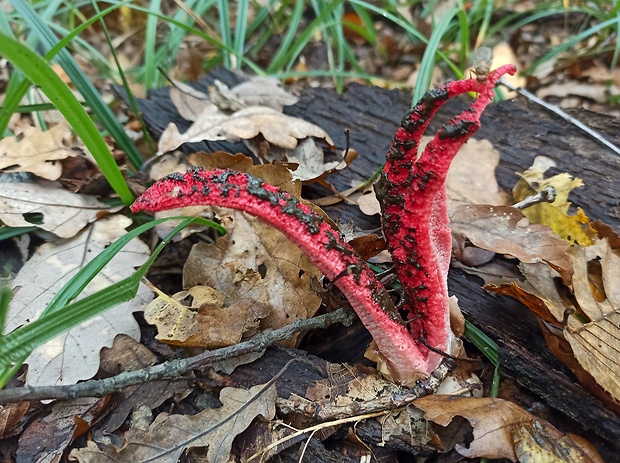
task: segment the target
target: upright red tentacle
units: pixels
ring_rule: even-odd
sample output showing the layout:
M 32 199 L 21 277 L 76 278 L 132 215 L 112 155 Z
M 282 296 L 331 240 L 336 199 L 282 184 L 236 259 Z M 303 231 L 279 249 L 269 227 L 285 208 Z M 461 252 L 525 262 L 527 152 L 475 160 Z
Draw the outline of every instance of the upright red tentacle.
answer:
M 493 88 L 497 80 L 506 73 L 515 74 L 514 66 L 506 65 L 489 74 L 488 79 L 483 82 L 473 79 L 451 82 L 428 92 L 424 97 L 405 117 L 394 137 L 387 155 L 386 165 L 377 186 L 377 195 L 382 205 L 382 215 L 384 235 L 391 251 L 397 274 L 402 284 L 405 298 L 403 308 L 409 321 L 409 330 L 426 360 L 428 371 L 433 371 L 441 360 L 441 355 L 423 346 L 424 341 L 437 350 L 446 352 L 450 332 L 447 277 L 451 253 L 451 236 L 448 224 L 445 181 L 450 163 L 460 148 L 480 126 L 480 115 L 493 98 Z M 418 158 L 418 150 L 421 139 L 432 117 L 449 98 L 466 92 L 477 92 L 481 96 L 466 110 L 441 129 Z

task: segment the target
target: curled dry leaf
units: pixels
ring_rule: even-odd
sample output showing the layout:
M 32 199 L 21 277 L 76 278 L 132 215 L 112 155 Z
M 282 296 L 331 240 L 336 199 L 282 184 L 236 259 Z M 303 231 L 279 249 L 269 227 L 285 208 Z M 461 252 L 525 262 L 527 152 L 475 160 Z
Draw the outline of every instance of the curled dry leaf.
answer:
M 160 463 L 176 463 L 186 448 L 201 447 L 208 447 L 205 461 L 209 463 L 225 463 L 229 461 L 231 448 L 234 439 L 249 426 L 256 417 L 261 416 L 269 421 L 275 416 L 275 401 L 277 396 L 275 385 L 262 392 L 264 385 L 257 385 L 248 390 L 225 388 L 220 393 L 221 408 L 207 409 L 194 415 L 170 415 L 162 412 L 146 430 L 134 428 L 127 431 L 124 436 L 126 443 L 122 448 L 116 448 L 108 444 L 102 452 L 95 442 L 89 441 L 86 448 L 74 449 L 68 457 L 82 463 L 98 463 L 104 461 L 124 462 L 129 463 L 147 461 L 156 461 Z
M 446 186 L 449 203 L 449 208 L 464 204 L 478 204 L 505 205 L 509 204 L 509 195 L 500 189 L 496 179 L 496 169 L 499 163 L 500 154 L 488 140 L 470 139 L 458 152 L 450 166 L 446 180 Z M 472 166 L 475 166 L 476 175 L 472 175 Z
M 188 121 L 194 121 L 198 119 L 202 113 L 213 113 L 218 112 L 217 108 L 210 100 L 208 95 L 180 81 L 174 81 L 174 85 L 170 89 L 170 98 L 182 117 Z
M 92 227 L 71 239 L 43 244 L 21 270 L 13 282 L 13 297 L 10 303 L 5 329 L 7 333 L 36 319 L 61 287 L 91 260 L 99 254 L 112 242 L 126 233 L 126 228 L 133 222 L 125 216 L 115 215 L 97 221 Z M 142 284 L 135 299 L 121 304 L 93 318 L 34 350 L 25 362 L 29 365 L 26 383 L 30 385 L 52 385 L 73 384 L 80 380 L 93 377 L 99 368 L 99 353 L 101 348 L 111 346 L 117 334 L 124 333 L 136 339 L 140 338 L 140 329 L 131 312 L 141 310 L 143 304 L 151 298 L 151 292 Z M 149 255 L 148 246 L 136 237 L 95 277 L 78 298 L 82 298 L 130 276 L 136 267 L 145 262 Z
M 270 316 L 261 322 L 261 328 L 277 328 L 285 326 L 298 318 L 306 319 L 312 316 L 320 305 L 320 298 L 312 288 L 310 283 L 319 279 L 322 275 L 295 244 L 268 225 L 235 211 L 220 212 L 223 227 L 228 230 L 228 234 L 218 239 L 216 244 L 208 245 L 201 243 L 194 246 L 184 268 L 184 286 L 189 288 L 199 285 L 211 286 L 224 296 L 223 306 L 228 307 L 236 306 L 238 310 L 247 310 L 253 306 L 259 306 L 270 312 Z M 239 320 L 231 319 L 232 323 L 238 324 Z
M 596 381 L 605 390 L 616 400 L 620 402 L 620 370 L 617 366 L 617 360 L 620 356 L 620 275 L 620 257 L 618 251 L 610 246 L 608 237 L 598 241 L 592 246 L 573 246 L 568 252 L 574 271 L 571 294 L 571 287 L 558 285 L 559 275 L 555 270 L 543 264 L 524 264 L 519 267 L 526 281 L 495 287 L 485 288 L 515 297 L 547 320 L 559 326 L 573 310 L 575 314 L 567 317 L 567 322 L 563 329 L 564 338 L 568 341 L 578 362 Z
M 568 173 L 561 173 L 545 180 L 544 173 L 551 167 L 555 167 L 555 162 L 543 156 L 538 156 L 531 167 L 519 175 L 521 179 L 515 185 L 513 189 L 513 198 L 516 203 L 527 197 L 540 192 L 551 185 L 556 192 L 556 199 L 551 203 L 543 202 L 527 208 L 523 210 L 524 215 L 533 223 L 539 223 L 547 226 L 564 239 L 571 243 L 576 243 L 582 245 L 590 245 L 596 237 L 596 233 L 589 224 L 589 219 L 579 207 L 575 215 L 569 215 L 569 208 L 571 204 L 568 200 L 568 195 L 572 189 L 583 186 L 583 182 L 577 178 L 573 179 Z
M 298 98 L 285 91 L 278 80 L 270 77 L 263 77 L 257 76 L 230 88 L 218 80 L 215 81 L 215 85 L 209 88 L 209 93 L 212 101 L 220 108 L 236 111 L 245 107 L 256 106 L 265 106 L 281 112 L 284 106 L 289 106 L 297 103 Z
M 33 418 L 19 439 L 19 447 L 15 455 L 16 461 L 24 461 L 41 463 L 61 461 L 63 455 L 69 445 L 76 439 L 86 433 L 105 411 L 109 398 L 93 398 L 87 397 L 66 401 L 57 401 L 51 408 L 51 413 L 44 416 L 40 415 Z
M 146 382 L 139 385 L 126 387 L 112 395 L 105 419 L 105 426 L 106 432 L 111 433 L 121 427 L 132 410 L 142 406 L 150 410 L 160 406 L 166 400 L 173 396 L 183 397 L 190 393 L 191 389 L 185 381 L 164 381 Z M 133 371 L 154 365 L 159 358 L 144 345 L 127 335 L 117 335 L 111 348 L 103 348 L 101 352 L 101 370 L 111 377 L 127 371 Z
M 246 299 L 234 301 L 231 306 L 224 306 L 224 296 L 214 289 L 207 286 L 195 286 L 186 291 L 180 292 L 171 297 L 155 289 L 159 296 L 146 307 L 144 313 L 146 321 L 157 326 L 158 332 L 156 339 L 166 343 L 186 347 L 201 347 L 212 349 L 233 345 L 241 341 L 244 335 L 252 334 L 258 328 L 261 319 L 269 315 L 270 309 L 269 305 Z M 190 306 L 185 305 L 182 301 L 191 295 L 192 301 Z
M 306 182 L 314 181 L 327 173 L 331 173 L 343 169 L 349 164 L 348 160 L 325 162 L 323 150 L 317 146 L 312 138 L 305 138 L 293 149 L 281 148 L 274 146 L 259 138 L 244 141 L 246 145 L 252 152 L 252 153 L 264 162 L 285 162 L 291 164 L 296 164 L 297 168 L 291 172 L 294 179 Z
M 49 180 L 56 180 L 62 175 L 62 164 L 57 161 L 75 156 L 79 153 L 71 148 L 72 142 L 71 128 L 65 123 L 61 123 L 47 131 L 43 131 L 36 127 L 25 127 L 22 132 L 10 137 L 6 137 L 0 140 L 0 169 L 6 172 L 29 172 Z
M 466 398 L 443 395 L 432 395 L 415 400 L 414 405 L 425 412 L 425 418 L 443 427 L 448 426 L 456 416 L 466 418 L 473 428 L 474 439 L 468 446 L 457 444 L 455 448 L 457 452 L 468 458 L 478 457 L 495 459 L 506 458 L 515 461 L 604 463 L 595 448 L 584 440 L 571 435 L 564 435 L 547 422 L 535 417 L 513 403 L 501 399 L 483 398 Z M 549 459 L 525 460 L 528 454 L 547 455 Z M 437 433 L 441 439 L 441 430 L 437 429 Z
M 62 238 L 72 238 L 89 223 L 95 221 L 98 214 L 104 211 L 113 212 L 112 208 L 91 196 L 72 193 L 62 188 L 61 184 L 54 181 L 41 180 L 35 183 L 29 182 L 0 182 L 0 219 L 6 225 L 14 227 L 25 227 L 35 225 Z
M 162 134 L 158 146 L 158 153 L 170 152 L 185 143 L 204 141 L 250 139 L 262 134 L 266 141 L 282 148 L 293 149 L 297 146 L 298 140 L 310 137 L 324 138 L 328 144 L 334 145 L 328 134 L 319 127 L 303 120 L 285 115 L 270 108 L 254 106 L 242 109 L 230 115 L 226 115 L 219 113 L 202 114 L 184 134 L 180 133 L 176 125 L 171 123 Z
M 465 235 L 476 246 L 480 248 L 503 254 L 508 254 L 526 263 L 532 263 L 544 261 L 559 271 L 565 281 L 569 282 L 573 271 L 570 259 L 567 254 L 570 245 L 555 234 L 552 230 L 545 226 L 537 224 L 530 224 L 520 211 L 508 206 L 467 205 L 456 207 L 450 211 L 450 227 L 454 233 Z

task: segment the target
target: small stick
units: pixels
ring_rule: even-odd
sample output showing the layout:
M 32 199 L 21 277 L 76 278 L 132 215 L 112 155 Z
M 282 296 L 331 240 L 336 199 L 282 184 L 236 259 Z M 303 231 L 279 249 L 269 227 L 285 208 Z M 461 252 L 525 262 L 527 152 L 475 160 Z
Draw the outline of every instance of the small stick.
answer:
M 516 91 L 530 100 L 542 106 L 546 109 L 556 114 L 568 122 L 576 126 L 588 135 L 597 141 L 613 151 L 620 156 L 620 148 L 619 148 L 608 140 L 603 137 L 602 135 L 571 116 L 555 105 L 552 105 L 537 97 L 523 88 L 517 87 L 509 83 L 506 79 L 502 78 L 498 82 L 511 90 Z
M 552 186 L 546 186 L 542 191 L 535 195 L 528 196 L 521 201 L 515 204 L 511 207 L 521 210 L 539 203 L 547 202 L 551 203 L 555 200 L 556 194 L 556 189 Z
M 299 319 L 291 324 L 276 330 L 262 332 L 250 340 L 242 342 L 232 346 L 204 352 L 192 357 L 173 360 L 139 370 L 120 373 L 116 376 L 100 380 L 93 380 L 66 386 L 43 386 L 37 387 L 27 386 L 16 388 L 0 390 L 0 404 L 26 401 L 55 399 L 66 400 L 83 397 L 102 397 L 130 386 L 156 381 L 169 380 L 187 380 L 183 376 L 190 370 L 222 360 L 238 357 L 248 353 L 261 351 L 267 347 L 280 341 L 290 339 L 295 333 L 299 331 L 325 327 L 338 322 L 348 325 L 355 319 L 353 312 L 343 309 L 339 309 L 333 312 L 306 320 Z

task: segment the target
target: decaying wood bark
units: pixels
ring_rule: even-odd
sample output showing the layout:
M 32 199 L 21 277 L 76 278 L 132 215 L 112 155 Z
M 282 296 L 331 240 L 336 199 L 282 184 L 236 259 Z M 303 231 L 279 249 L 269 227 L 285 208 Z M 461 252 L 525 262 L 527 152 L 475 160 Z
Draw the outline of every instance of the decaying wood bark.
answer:
M 480 328 L 499 344 L 503 375 L 514 379 L 544 402 L 566 416 L 566 423 L 552 422 L 562 430 L 582 434 L 594 442 L 605 457 L 620 455 L 620 418 L 582 388 L 567 371 L 548 351 L 533 315 L 524 307 L 512 299 L 487 293 L 462 273 L 451 269 L 449 280 L 449 294 L 456 294 L 466 318 Z M 482 127 L 473 138 L 489 140 L 502 155 L 497 174 L 500 187 L 510 190 L 517 179 L 515 172 L 525 170 L 537 155 L 544 155 L 555 160 L 558 165 L 550 173 L 568 172 L 583 179 L 585 187 L 572 191 L 570 199 L 575 205 L 583 208 L 590 218 L 599 220 L 620 231 L 620 157 L 554 115 L 522 98 L 491 105 L 482 117 Z M 345 128 L 350 130 L 351 146 L 358 151 L 359 157 L 348 169 L 329 177 L 329 181 L 339 191 L 349 188 L 352 182 L 365 179 L 382 166 L 392 136 L 410 105 L 410 96 L 404 93 L 351 84 L 346 93 L 341 96 L 323 88 L 306 90 L 296 105 L 285 108 L 285 113 L 320 125 L 334 140 L 338 149 L 345 148 Z M 175 122 L 182 133 L 190 124 L 181 118 L 164 89 L 151 92 L 148 99 L 138 101 L 150 131 L 157 137 L 170 122 Z M 570 114 L 598 131 L 615 144 L 620 146 L 620 122 L 607 116 L 579 109 Z M 379 217 L 364 217 L 356 207 L 339 204 L 324 209 L 334 220 L 353 221 L 358 228 L 373 229 L 380 226 Z M 197 88 L 204 91 L 217 79 L 231 86 L 245 79 L 228 71 L 216 70 L 193 84 Z M 193 144 L 183 148 L 186 152 L 223 150 L 231 152 L 248 152 L 243 145 L 217 142 Z M 448 102 L 445 116 L 432 124 L 429 133 L 434 133 L 443 122 L 466 107 L 466 102 Z M 303 191 L 308 198 L 324 196 L 326 191 L 312 184 Z M 294 388 L 294 381 L 300 376 L 290 375 L 287 383 L 298 395 L 305 392 L 303 383 Z M 313 458 L 308 461 L 328 461 L 328 456 Z

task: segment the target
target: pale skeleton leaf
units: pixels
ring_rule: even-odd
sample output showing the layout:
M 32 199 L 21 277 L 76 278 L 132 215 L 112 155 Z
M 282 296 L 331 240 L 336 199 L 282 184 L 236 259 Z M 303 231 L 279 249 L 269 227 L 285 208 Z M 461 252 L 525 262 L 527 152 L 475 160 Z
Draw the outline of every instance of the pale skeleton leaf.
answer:
M 16 182 L 4 181 L 0 182 L 0 220 L 6 225 L 13 227 L 26 227 L 34 225 L 51 232 L 61 238 L 69 238 L 74 236 L 88 224 L 96 220 L 98 214 L 103 211 L 112 211 L 113 209 L 91 196 L 80 194 L 72 193 L 64 189 L 57 181 L 40 180 L 35 183 L 29 182 Z M 42 214 L 42 223 L 31 223 L 25 218 L 34 214 Z
M 125 228 L 132 224 L 126 216 L 114 215 L 98 221 L 88 229 L 71 239 L 43 244 L 21 270 L 13 282 L 14 295 L 9 307 L 5 334 L 36 319 L 63 285 L 91 260 L 104 250 L 108 245 L 126 233 Z M 123 303 L 84 323 L 34 350 L 26 362 L 29 366 L 26 383 L 30 385 L 52 385 L 73 384 L 80 380 L 91 378 L 99 369 L 99 353 L 102 348 L 112 346 L 115 336 L 122 333 L 139 340 L 141 330 L 131 313 L 139 310 L 152 297 L 149 289 L 141 284 L 137 297 L 131 301 Z M 90 282 L 78 299 L 82 298 L 130 276 L 136 267 L 145 262 L 149 256 L 148 246 L 136 237 Z
M 0 168 L 6 172 L 28 172 L 49 180 L 56 180 L 62 175 L 62 164 L 57 161 L 70 157 L 76 156 L 78 152 L 71 149 L 72 137 L 70 127 L 64 123 L 56 126 L 45 132 L 36 127 L 26 127 L 15 136 L 3 138 L 0 142 Z
M 209 447 L 205 461 L 209 463 L 225 463 L 230 461 L 232 444 L 235 437 L 246 429 L 258 415 L 270 421 L 275 415 L 276 388 L 273 386 L 262 392 L 264 385 L 257 385 L 248 390 L 225 388 L 220 393 L 221 408 L 208 409 L 191 416 L 186 415 L 161 413 L 147 429 L 132 428 L 124 434 L 125 444 L 120 450 L 108 444 L 102 452 L 94 442 L 89 441 L 86 448 L 73 450 L 70 455 L 70 459 L 74 459 L 81 463 L 126 462 L 128 463 L 150 461 L 161 463 L 174 463 L 180 458 L 186 448 L 201 447 Z

